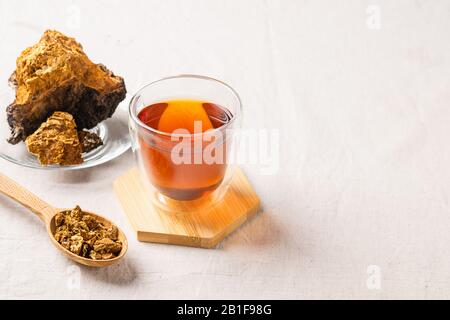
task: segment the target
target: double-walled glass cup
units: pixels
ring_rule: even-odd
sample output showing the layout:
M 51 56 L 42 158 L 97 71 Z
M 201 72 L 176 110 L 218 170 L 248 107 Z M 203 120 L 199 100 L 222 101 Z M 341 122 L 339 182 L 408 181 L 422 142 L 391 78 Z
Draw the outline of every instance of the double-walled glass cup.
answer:
M 203 76 L 193 75 L 181 75 L 158 80 L 143 87 L 133 96 L 129 106 L 129 121 L 133 152 L 138 164 L 140 175 L 154 204 L 163 210 L 184 212 L 197 210 L 218 203 L 226 191 L 231 180 L 234 168 L 230 161 L 234 156 L 236 131 L 240 126 L 242 108 L 239 96 L 230 86 L 218 80 Z M 160 131 L 158 125 L 171 101 L 200 101 L 212 125 L 208 130 L 202 131 L 202 123 L 195 123 L 193 132 L 182 129 L 170 132 Z

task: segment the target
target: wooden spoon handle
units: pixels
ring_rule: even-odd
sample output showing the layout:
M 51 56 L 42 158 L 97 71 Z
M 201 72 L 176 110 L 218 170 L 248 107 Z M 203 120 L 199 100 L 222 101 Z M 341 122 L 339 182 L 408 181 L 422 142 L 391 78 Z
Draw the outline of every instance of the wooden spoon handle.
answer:
M 39 216 L 40 219 L 46 222 L 52 218 L 54 213 L 57 210 L 51 206 L 41 199 L 11 179 L 4 175 L 0 173 L 0 192 L 18 202 Z

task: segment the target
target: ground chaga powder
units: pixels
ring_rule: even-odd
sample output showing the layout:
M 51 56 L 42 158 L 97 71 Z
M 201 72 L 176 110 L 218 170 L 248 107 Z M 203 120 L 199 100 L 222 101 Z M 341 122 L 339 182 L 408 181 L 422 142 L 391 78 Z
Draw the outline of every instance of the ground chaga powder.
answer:
M 101 222 L 93 216 L 82 211 L 77 205 L 74 209 L 60 212 L 55 217 L 56 231 L 54 237 L 64 248 L 80 256 L 97 260 L 102 260 L 111 259 L 117 256 L 122 249 L 122 244 L 118 239 L 118 230 L 116 226 L 112 225 L 108 228 Z

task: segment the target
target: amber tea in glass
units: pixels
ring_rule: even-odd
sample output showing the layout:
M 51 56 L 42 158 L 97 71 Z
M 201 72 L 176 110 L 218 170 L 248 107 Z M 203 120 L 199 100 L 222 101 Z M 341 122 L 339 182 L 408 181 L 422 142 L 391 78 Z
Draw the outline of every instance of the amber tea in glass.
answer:
M 136 155 L 141 173 L 157 194 L 157 199 L 167 204 L 167 200 L 184 202 L 204 198 L 227 185 L 232 174 L 232 166 L 228 163 L 234 130 L 238 127 L 241 104 L 238 96 L 232 88 L 220 81 L 202 76 L 185 75 L 162 79 L 144 87 L 130 101 L 130 129 L 133 139 L 133 149 Z
M 188 138 L 184 141 L 192 151 L 185 163 L 174 162 L 172 153 L 175 146 L 183 142 L 179 140 L 170 140 L 162 134 L 159 142 L 152 138 L 149 142 L 142 136 L 139 140 L 143 165 L 153 185 L 162 193 L 173 199 L 182 200 L 191 200 L 196 199 L 216 189 L 221 183 L 224 177 L 226 169 L 226 145 L 224 141 L 215 141 L 214 152 L 217 159 L 223 159 L 217 163 L 208 163 L 203 159 L 195 161 L 195 153 L 203 153 L 204 149 L 213 142 L 206 141 L 199 135 L 199 139 L 202 145 L 198 150 L 194 150 L 193 140 Z M 170 134 L 179 129 L 184 129 L 191 134 L 195 134 L 194 125 L 195 121 L 200 122 L 202 128 L 201 132 L 222 127 L 232 119 L 231 113 L 225 108 L 214 103 L 191 100 L 173 100 L 150 105 L 142 109 L 137 117 L 148 126 L 162 132 Z M 221 153 L 220 158 L 216 153 Z

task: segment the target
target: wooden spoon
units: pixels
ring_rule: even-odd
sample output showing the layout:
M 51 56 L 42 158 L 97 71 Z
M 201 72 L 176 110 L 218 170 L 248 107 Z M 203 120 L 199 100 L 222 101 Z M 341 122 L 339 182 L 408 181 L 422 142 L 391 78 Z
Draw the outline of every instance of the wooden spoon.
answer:
M 118 256 L 114 258 L 105 260 L 95 260 L 79 256 L 66 249 L 55 240 L 54 235 L 56 229 L 54 219 L 55 215 L 66 209 L 61 209 L 53 207 L 14 181 L 0 173 L 0 192 L 18 202 L 33 212 L 45 223 L 48 234 L 52 242 L 64 255 L 78 263 L 92 267 L 104 267 L 118 262 L 126 253 L 128 246 L 127 240 L 125 234 L 118 228 L 119 233 L 118 237 L 122 244 L 122 249 Z M 111 226 L 112 223 L 107 219 L 91 212 L 86 212 L 95 217 L 107 227 Z

